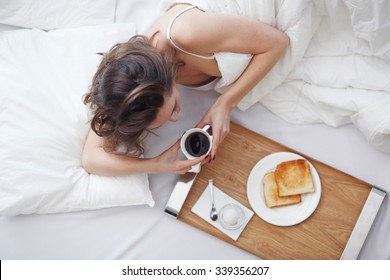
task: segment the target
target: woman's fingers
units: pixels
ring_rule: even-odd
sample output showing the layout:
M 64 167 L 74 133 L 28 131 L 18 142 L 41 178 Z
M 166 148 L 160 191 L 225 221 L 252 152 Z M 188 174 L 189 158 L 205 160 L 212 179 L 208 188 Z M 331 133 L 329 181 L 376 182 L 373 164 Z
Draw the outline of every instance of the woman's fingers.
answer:
M 218 146 L 220 142 L 220 135 L 219 133 L 215 133 L 217 134 L 213 135 L 213 139 L 212 139 L 213 141 L 211 154 L 210 157 L 211 155 L 211 160 L 214 160 L 218 149 Z
M 181 138 L 179 138 L 171 148 L 175 151 L 178 152 L 180 148 L 181 140 Z

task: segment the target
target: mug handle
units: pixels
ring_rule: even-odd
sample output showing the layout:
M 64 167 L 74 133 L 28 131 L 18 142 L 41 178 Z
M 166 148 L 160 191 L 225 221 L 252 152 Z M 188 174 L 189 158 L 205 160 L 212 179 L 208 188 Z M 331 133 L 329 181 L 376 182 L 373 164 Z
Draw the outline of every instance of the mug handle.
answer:
M 205 125 L 202 129 L 207 132 L 211 137 L 212 135 L 212 130 L 210 125 Z
M 194 165 L 189 172 L 195 173 L 199 173 L 201 169 L 201 163 L 197 163 L 199 164 Z

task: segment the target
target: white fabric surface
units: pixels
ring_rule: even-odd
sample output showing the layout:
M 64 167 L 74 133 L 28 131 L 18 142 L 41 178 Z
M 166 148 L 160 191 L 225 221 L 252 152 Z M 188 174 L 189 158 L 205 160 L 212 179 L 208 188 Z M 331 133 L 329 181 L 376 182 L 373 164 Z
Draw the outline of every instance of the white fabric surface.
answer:
M 82 96 L 86 93 L 101 57 L 96 53 L 107 51 L 115 43 L 125 41 L 134 33 L 134 26 L 130 24 L 112 24 L 104 26 L 55 30 L 47 32 L 36 29 L 27 29 L 0 33 L 0 128 L 2 132 L 0 139 L 0 214 L 7 215 L 66 212 L 124 205 L 154 204 L 149 188 L 147 173 L 123 177 L 109 177 L 90 175 L 81 167 L 81 156 L 86 136 L 89 130 L 89 119 L 87 106 L 82 103 Z
M 97 1 L 91 0 L 58 0 L 54 1 L 48 0 L 0 0 L 0 23 L 10 25 L 27 28 L 37 28 L 47 30 L 59 28 L 74 27 L 81 26 L 113 23 L 115 14 L 115 0 L 101 0 Z
M 329 125 L 337 127 L 346 123 L 353 123 L 363 134 L 370 144 L 382 151 L 390 154 L 390 34 L 389 30 L 390 22 L 388 15 L 390 11 L 390 7 L 386 1 L 369 1 L 371 9 L 367 7 L 367 1 L 346 1 L 335 0 L 331 1 L 314 1 L 318 12 L 325 10 L 321 23 L 311 39 L 304 56 L 281 84 L 261 100 L 262 104 L 286 120 L 293 123 L 310 123 L 323 122 Z M 380 14 L 375 14 L 376 21 L 365 18 L 375 16 L 370 14 L 374 10 Z M 377 40 L 375 36 L 381 36 L 381 41 Z M 362 36 L 362 28 L 367 32 Z
M 7 259 L 257 259 L 257 257 L 186 224 L 168 217 L 163 211 L 178 177 L 170 173 L 149 176 L 150 187 L 156 203 L 153 208 L 145 206 L 127 207 L 118 207 L 109 209 L 50 215 L 34 215 L 10 217 L 0 216 L 0 259 Z M 390 162 L 389 156 L 370 147 L 354 126 L 348 125 L 337 129 L 320 124 L 310 125 L 292 125 L 285 122 L 258 104 L 244 113 L 238 110 L 233 112 L 233 121 L 245 126 L 263 135 L 354 176 L 390 192 L 390 177 L 388 173 Z M 156 154 L 173 143 L 188 128 L 192 127 L 199 119 L 200 113 L 205 112 L 217 95 L 212 93 L 199 93 L 182 89 L 182 110 L 179 122 L 175 124 L 169 124 L 161 128 L 158 136 L 154 136 L 149 139 L 149 155 Z M 361 252 L 359 259 L 390 259 L 390 246 L 388 235 L 390 228 L 390 210 L 388 198 L 386 198 Z
M 109 209 L 50 215 L 32 215 L 12 217 L 0 216 L 0 259 L 256 259 L 258 258 L 240 249 L 192 227 L 168 217 L 163 210 L 178 176 L 170 174 L 149 175 L 150 186 L 156 205 L 152 208 L 146 206 L 126 207 L 118 207 Z M 232 120 L 254 131 L 378 187 L 390 193 L 390 157 L 369 145 L 361 133 L 355 126 L 348 124 L 338 128 L 334 128 L 323 124 L 311 124 L 295 125 L 287 123 L 257 103 L 245 112 L 236 109 L 232 115 Z M 181 136 L 184 131 L 198 122 L 218 94 L 214 92 L 198 92 L 182 87 L 182 107 L 179 123 L 170 123 L 161 128 L 158 136 L 151 136 L 147 143 L 148 152 L 147 156 L 154 155 L 168 147 Z M 390 259 L 390 241 L 388 237 L 390 230 L 390 208 L 387 196 L 361 251 L 359 259 Z M 117 0 L 117 17 L 123 22 L 134 22 L 142 33 L 159 13 L 154 0 L 138 1 Z

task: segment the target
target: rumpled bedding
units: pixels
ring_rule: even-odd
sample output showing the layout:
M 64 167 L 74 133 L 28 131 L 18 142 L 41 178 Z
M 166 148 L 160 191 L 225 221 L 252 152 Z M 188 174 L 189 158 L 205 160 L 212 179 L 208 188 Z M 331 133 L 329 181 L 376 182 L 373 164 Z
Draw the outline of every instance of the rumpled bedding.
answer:
M 352 123 L 362 132 L 369 143 L 386 153 L 390 153 L 390 17 L 390 1 L 368 1 L 358 0 L 348 1 L 311 1 L 314 10 L 322 15 L 320 24 L 311 38 L 303 56 L 296 58 L 297 63 L 282 82 L 265 96 L 255 90 L 251 93 L 253 100 L 258 100 L 269 109 L 287 121 L 298 124 L 322 122 L 335 127 L 348 123 Z M 286 28 L 291 40 L 299 44 L 299 36 L 293 36 Z M 285 1 L 287 5 L 295 4 L 295 1 Z M 292 65 L 292 61 L 283 62 Z
M 255 103 L 260 102 L 278 116 L 291 123 L 302 124 L 323 122 L 334 127 L 352 123 L 360 130 L 372 145 L 384 152 L 390 153 L 390 1 L 342 0 L 222 0 L 209 1 L 203 0 L 194 0 L 189 2 L 209 12 L 238 14 L 257 19 L 272 25 L 285 32 L 290 37 L 290 46 L 286 53 L 267 75 L 239 104 L 239 108 L 245 111 Z M 216 57 L 222 76 L 214 88 L 222 94 L 228 89 L 230 84 L 236 80 L 250 60 L 246 54 L 219 53 Z

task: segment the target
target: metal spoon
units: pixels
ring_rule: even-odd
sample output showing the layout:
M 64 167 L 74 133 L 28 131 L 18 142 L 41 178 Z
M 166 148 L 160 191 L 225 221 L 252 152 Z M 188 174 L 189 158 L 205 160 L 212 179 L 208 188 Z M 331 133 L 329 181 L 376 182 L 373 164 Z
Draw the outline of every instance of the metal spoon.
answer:
M 211 179 L 210 178 L 208 185 L 210 187 L 212 203 L 212 207 L 210 213 L 210 218 L 212 221 L 216 221 L 218 218 L 218 212 L 215 207 L 214 202 L 214 197 L 213 188 L 214 188 L 213 184 L 213 180 Z

